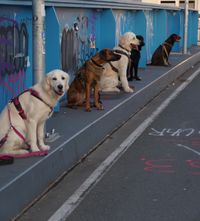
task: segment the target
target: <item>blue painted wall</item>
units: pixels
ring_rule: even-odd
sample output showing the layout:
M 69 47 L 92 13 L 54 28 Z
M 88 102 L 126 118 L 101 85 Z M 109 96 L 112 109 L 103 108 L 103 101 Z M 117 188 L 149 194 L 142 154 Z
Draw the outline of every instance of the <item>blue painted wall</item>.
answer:
M 175 33 L 176 34 L 181 35 L 180 32 L 181 20 L 179 11 L 168 11 L 167 14 L 167 36 L 171 36 L 170 35 Z M 172 50 L 172 51 L 177 52 L 179 52 L 181 48 L 181 44 L 180 42 L 176 42 L 173 47 Z
M 154 10 L 153 13 L 153 31 L 152 48 L 152 55 L 153 53 L 159 45 L 160 45 L 165 41 L 167 37 L 167 14 L 166 10 Z M 166 25 L 163 25 L 163 23 L 166 24 Z
M 146 42 L 147 31 L 146 24 L 146 20 L 145 15 L 143 11 L 137 11 L 135 12 L 134 27 L 136 35 L 142 35 L 144 39 L 145 45 L 143 48 L 142 46 L 141 57 L 139 64 L 139 67 L 144 68 L 145 68 L 145 67 L 147 63 L 146 48 L 147 43 Z
M 73 80 L 74 73 L 83 63 L 98 51 L 104 48 L 112 48 L 118 44 L 119 38 L 125 32 L 130 31 L 143 36 L 146 44 L 142 51 L 142 56 L 140 62 L 140 67 L 145 67 L 149 62 L 154 51 L 170 34 L 175 33 L 179 34 L 182 38 L 180 42 L 175 44 L 173 51 L 181 52 L 183 45 L 184 21 L 184 10 L 170 10 L 154 8 L 151 10 L 134 10 L 82 8 L 71 8 L 63 7 L 55 8 L 50 6 L 46 8 L 46 17 L 44 38 L 46 45 L 45 51 L 46 55 L 46 72 L 56 68 L 62 69 L 68 72 Z M 0 48 L 2 53 L 0 55 L 0 92 L 1 96 L 0 103 L 0 112 L 8 101 L 8 100 L 33 84 L 32 67 L 32 10 L 31 6 L 0 6 Z M 198 11 L 189 11 L 188 47 L 197 44 Z M 55 110 L 59 111 L 59 105 Z
M 59 21 L 58 21 L 55 10 L 53 7 L 47 7 L 46 10 L 46 22 L 45 27 L 46 50 L 46 57 L 45 55 L 46 63 L 46 72 L 48 72 L 52 70 L 53 69 L 60 69 L 61 65 L 60 46 L 60 35 L 57 33 L 60 33 Z
M 99 36 L 98 40 L 100 47 L 100 49 L 107 48 L 113 48 L 115 45 L 115 37 L 116 25 L 112 10 L 110 9 L 106 9 L 99 13 L 100 15 L 100 23 Z
M 1 50 L 0 59 L 0 112 L 10 99 L 32 85 L 33 78 L 31 64 L 32 66 L 32 22 L 31 9 L 28 7 L 11 7 L 1 6 L 0 9 L 0 52 Z
M 191 45 L 196 45 L 197 40 L 197 36 L 198 30 L 196 27 L 198 27 L 198 13 L 194 11 L 190 11 L 189 13 L 188 30 L 189 28 L 188 33 L 189 33 L 188 38 L 188 47 L 193 46 Z M 191 33 L 193 34 L 190 34 Z

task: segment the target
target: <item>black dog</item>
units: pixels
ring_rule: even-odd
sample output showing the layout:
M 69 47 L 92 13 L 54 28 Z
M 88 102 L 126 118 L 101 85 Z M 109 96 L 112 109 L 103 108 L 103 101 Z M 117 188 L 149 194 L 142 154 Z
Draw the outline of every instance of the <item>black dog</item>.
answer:
M 180 36 L 176 34 L 171 34 L 170 37 L 165 40 L 163 44 L 158 47 L 153 54 L 151 61 L 151 65 L 166 66 L 170 65 L 168 61 L 169 55 L 173 46 L 175 42 L 178 42 L 181 38 Z
M 133 47 L 131 51 L 130 59 L 130 63 L 128 68 L 127 75 L 128 81 L 132 81 L 133 79 L 137 80 L 141 80 L 140 76 L 139 78 L 138 75 L 138 71 L 139 61 L 141 57 L 141 53 L 140 52 L 143 46 L 145 45 L 143 36 L 139 35 L 136 35 L 137 39 L 139 39 L 140 43 L 137 47 Z

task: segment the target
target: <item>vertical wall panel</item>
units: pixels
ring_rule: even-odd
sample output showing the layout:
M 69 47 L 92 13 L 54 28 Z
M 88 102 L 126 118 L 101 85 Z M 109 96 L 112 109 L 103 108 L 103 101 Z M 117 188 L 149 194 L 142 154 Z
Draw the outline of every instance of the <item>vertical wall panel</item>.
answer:
M 180 35 L 180 27 L 181 23 L 180 20 L 181 22 L 180 13 L 177 11 L 168 11 L 167 14 L 167 36 L 170 36 L 172 34 L 176 34 Z M 172 50 L 172 51 L 176 52 L 180 52 L 181 46 L 181 42 L 176 42 L 173 47 Z
M 146 49 L 146 38 L 147 34 L 146 30 L 147 32 L 146 25 L 146 19 L 143 11 L 139 11 L 139 10 L 135 12 L 135 33 L 138 35 L 142 35 L 144 39 L 145 45 L 143 48 L 142 46 L 141 57 L 139 64 L 139 68 L 140 67 L 144 68 L 145 67 L 147 62 Z
M 105 9 L 104 11 L 103 9 L 101 13 L 100 11 L 100 30 L 99 37 L 100 47 L 101 49 L 106 48 L 113 48 L 115 45 L 115 37 L 116 25 L 114 16 L 111 9 Z
M 156 47 L 153 43 L 154 35 L 153 17 L 153 12 L 151 11 L 144 11 L 146 22 L 146 53 L 147 63 L 150 63 L 153 52 Z
M 99 9 L 88 9 L 79 7 L 81 8 L 55 7 L 46 7 L 46 17 L 44 39 L 46 42 L 46 72 L 56 68 L 60 68 L 66 71 L 70 74 L 72 80 L 76 71 L 81 65 L 98 51 L 104 48 L 112 48 L 118 44 L 119 38 L 125 32 L 130 31 L 143 36 L 146 44 L 141 53 L 140 67 L 145 67 L 150 61 L 154 51 L 170 34 L 175 33 L 179 34 L 182 38 L 180 42 L 174 45 L 173 51 L 181 51 L 183 46 L 184 22 L 184 10 L 177 11 L 172 10 L 149 8 L 148 10 Z M 0 102 L 0 112 L 10 98 L 11 98 L 32 85 L 33 80 L 32 71 L 32 11 L 31 6 L 1 6 L 0 11 L 0 90 L 1 97 Z M 188 47 L 197 44 L 198 11 L 189 11 Z
M 153 10 L 153 24 L 154 28 L 153 39 L 153 50 L 154 52 L 156 48 L 165 41 L 168 36 L 167 35 L 167 31 L 168 23 L 169 21 L 167 19 L 166 10 Z M 164 24 L 166 25 L 163 25 Z
M 0 92 L 1 96 L 0 103 L 0 112 L 10 99 L 32 85 L 32 78 L 33 80 L 32 71 L 32 22 L 31 9 L 28 7 L 16 7 L 12 6 L 12 7 L 1 6 L 0 11 Z

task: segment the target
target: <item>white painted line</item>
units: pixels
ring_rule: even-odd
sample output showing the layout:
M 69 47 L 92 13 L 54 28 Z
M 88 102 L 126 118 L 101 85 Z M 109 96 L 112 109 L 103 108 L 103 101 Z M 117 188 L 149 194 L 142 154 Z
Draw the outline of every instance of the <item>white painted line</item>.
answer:
M 159 80 L 164 77 L 172 71 L 176 69 L 178 67 L 189 61 L 189 60 L 198 55 L 198 53 L 181 62 L 165 73 L 159 77 L 154 80 L 143 88 L 139 90 L 123 101 L 110 110 L 105 113 L 105 114 L 98 118 L 94 121 L 83 128 L 68 139 L 66 140 L 52 151 L 46 156 L 46 158 L 50 156 L 63 147 L 72 140 L 85 131 L 90 127 L 114 111 L 125 103 L 132 99 L 135 96 L 140 93 L 144 90 L 152 85 Z M 38 165 L 43 161 L 45 157 L 41 158 L 43 159 L 37 161 L 37 162 L 21 173 L 12 180 L 3 186 L 0 190 L 1 191 L 5 189 L 13 183 L 20 178 L 25 174 L 32 170 L 32 169 Z M 200 52 L 199 53 L 200 55 Z
M 134 142 L 144 131 L 159 115 L 169 104 L 171 101 L 175 99 L 178 95 L 200 72 L 200 67 L 198 70 L 194 72 L 191 76 L 176 89 L 150 116 L 125 139 L 118 148 L 105 159 L 99 166 L 82 184 L 64 203 L 48 220 L 49 221 L 64 221 L 73 211 L 80 203 L 89 192 L 95 184 L 97 184 L 103 176 L 112 166 L 127 150 Z
M 177 146 L 182 147 L 195 153 L 200 156 L 200 152 L 197 151 L 187 146 L 181 144 L 177 144 Z
M 154 84 L 154 83 L 158 81 L 162 78 L 166 76 L 172 71 L 177 69 L 177 67 L 178 67 L 189 61 L 192 57 L 189 58 L 181 62 L 166 72 L 162 75 L 158 77 L 154 80 L 145 86 L 141 89 L 133 93 L 132 95 L 125 99 L 117 105 L 108 111 L 100 117 L 95 120 L 91 123 L 86 126 L 72 136 L 57 147 L 51 152 L 47 155 L 51 155 L 53 154 L 59 149 L 66 145 L 69 142 L 82 133 L 93 125 L 98 122 L 117 109 L 121 106 L 123 105 L 134 97 L 138 94 L 145 90 L 147 88 Z

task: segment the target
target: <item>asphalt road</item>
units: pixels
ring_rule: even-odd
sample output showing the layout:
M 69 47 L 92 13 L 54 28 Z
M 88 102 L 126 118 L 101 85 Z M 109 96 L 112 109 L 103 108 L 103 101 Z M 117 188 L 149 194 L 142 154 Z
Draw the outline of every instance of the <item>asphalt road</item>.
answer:
M 200 221 L 200 212 L 199 208 L 200 202 L 200 109 L 200 101 L 199 97 L 200 89 L 200 77 L 197 77 L 160 115 L 144 132 L 119 160 L 115 164 L 110 170 L 89 194 L 85 198 L 68 218 L 67 221 L 150 221 Z
M 200 221 L 200 211 L 199 209 L 200 201 L 200 101 L 199 97 L 200 91 L 200 73 L 159 115 L 144 131 L 102 177 L 97 179 L 99 181 L 82 195 L 73 209 L 65 220 L 68 221 Z M 129 134 L 136 129 L 167 99 L 175 90 L 179 86 L 183 83 L 188 81 L 187 79 L 195 70 L 189 72 L 168 88 L 132 119 L 131 119 L 119 130 L 111 136 L 92 154 L 81 164 L 68 175 L 51 191 L 41 201 L 25 214 L 18 220 L 39 220 L 46 220 L 53 215 L 73 193 L 85 180 L 109 153 L 112 153 L 127 136 Z M 52 201 L 61 201 L 58 203 L 53 205 Z

